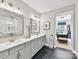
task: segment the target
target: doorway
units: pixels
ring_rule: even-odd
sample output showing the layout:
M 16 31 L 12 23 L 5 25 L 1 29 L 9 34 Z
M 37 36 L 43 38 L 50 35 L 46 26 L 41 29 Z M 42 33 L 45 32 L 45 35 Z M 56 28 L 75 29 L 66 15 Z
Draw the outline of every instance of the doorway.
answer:
M 72 12 L 67 12 L 63 13 L 56 15 L 56 22 L 55 27 L 56 25 L 55 30 L 56 37 L 55 35 L 55 37 L 56 41 L 55 46 L 61 48 L 68 49 L 72 49 L 73 39 L 73 21 Z

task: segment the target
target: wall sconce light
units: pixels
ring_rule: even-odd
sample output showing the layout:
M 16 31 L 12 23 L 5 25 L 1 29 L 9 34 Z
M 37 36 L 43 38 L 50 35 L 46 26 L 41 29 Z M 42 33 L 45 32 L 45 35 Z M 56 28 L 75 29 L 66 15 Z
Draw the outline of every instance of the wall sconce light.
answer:
M 32 19 L 39 21 L 39 18 L 36 16 L 31 16 Z

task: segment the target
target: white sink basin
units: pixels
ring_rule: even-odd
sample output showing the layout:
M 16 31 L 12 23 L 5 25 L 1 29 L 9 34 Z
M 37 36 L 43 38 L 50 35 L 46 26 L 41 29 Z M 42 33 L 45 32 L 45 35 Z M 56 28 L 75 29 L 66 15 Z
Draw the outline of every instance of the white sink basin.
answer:
M 8 41 L 1 43 L 0 44 L 0 45 L 4 46 L 5 45 L 11 45 L 16 44 L 22 42 L 22 40 L 15 40 L 13 41 Z
M 7 44 L 16 44 L 22 42 L 24 42 L 22 41 L 26 38 L 21 38 L 23 39 L 12 40 L 10 42 L 9 40 Z
M 3 51 L 10 48 L 18 45 L 23 43 L 22 39 L 23 40 L 23 38 L 21 39 L 18 39 L 12 42 L 10 41 L 8 41 L 0 43 L 0 51 Z M 24 40 L 25 40 L 25 39 L 24 38 Z
M 9 45 L 19 43 L 23 41 L 18 40 L 16 40 L 12 42 L 10 41 L 8 41 L 7 45 Z

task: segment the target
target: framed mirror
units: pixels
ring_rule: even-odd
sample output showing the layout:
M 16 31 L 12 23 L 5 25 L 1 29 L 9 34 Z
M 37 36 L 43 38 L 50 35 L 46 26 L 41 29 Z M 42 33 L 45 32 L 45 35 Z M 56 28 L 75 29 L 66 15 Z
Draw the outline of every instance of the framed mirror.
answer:
M 23 30 L 24 25 L 22 24 L 24 24 L 23 21 L 24 21 L 23 18 L 24 17 L 16 17 L 8 16 L 0 15 L 0 37 L 15 36 L 18 35 L 22 35 L 24 32 L 24 28 Z
M 31 18 L 31 34 L 36 34 L 40 33 L 40 21 L 35 18 Z

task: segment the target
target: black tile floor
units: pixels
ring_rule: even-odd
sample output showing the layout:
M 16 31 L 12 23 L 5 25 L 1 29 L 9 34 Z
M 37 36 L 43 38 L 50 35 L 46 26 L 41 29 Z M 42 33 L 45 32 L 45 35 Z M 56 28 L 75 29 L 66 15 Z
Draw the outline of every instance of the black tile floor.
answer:
M 72 51 L 61 48 L 57 48 L 51 49 L 45 46 L 31 59 L 77 59 L 76 55 L 73 53 L 72 52 Z

